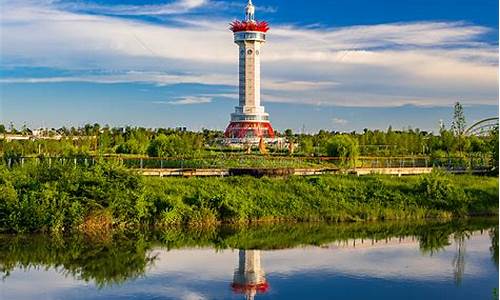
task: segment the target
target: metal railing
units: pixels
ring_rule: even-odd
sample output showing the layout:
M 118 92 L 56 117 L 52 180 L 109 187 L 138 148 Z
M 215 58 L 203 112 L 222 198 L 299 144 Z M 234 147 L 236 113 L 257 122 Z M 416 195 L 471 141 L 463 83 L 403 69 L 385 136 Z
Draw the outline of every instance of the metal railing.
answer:
M 190 158 L 161 158 L 139 157 L 106 156 L 68 157 L 2 157 L 1 163 L 9 167 L 21 166 L 27 163 L 38 163 L 43 162 L 49 165 L 54 163 L 65 164 L 71 164 L 81 166 L 90 166 L 100 160 L 113 161 L 133 169 L 158 169 L 175 168 L 184 169 L 203 168 L 207 169 L 214 168 L 312 168 L 413 168 L 438 167 L 450 170 L 485 169 L 490 169 L 494 166 L 491 158 L 487 156 L 449 157 L 435 158 L 427 156 L 376 157 L 360 157 L 353 161 L 347 160 L 337 157 L 309 157 L 246 155 L 236 155 L 214 156 Z

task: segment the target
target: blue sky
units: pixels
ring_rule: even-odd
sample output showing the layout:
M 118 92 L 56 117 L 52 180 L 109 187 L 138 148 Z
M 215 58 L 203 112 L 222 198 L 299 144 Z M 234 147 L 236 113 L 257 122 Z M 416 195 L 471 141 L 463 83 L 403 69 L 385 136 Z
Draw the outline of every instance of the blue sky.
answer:
M 230 20 L 243 17 L 244 0 L 102 1 L 1 0 L 0 122 L 33 126 L 71 126 L 96 122 L 118 126 L 174 127 L 183 126 L 196 130 L 203 128 L 224 129 L 237 102 L 237 48 L 227 27 Z M 467 121 L 498 115 L 498 1 L 473 0 L 343 1 L 295 1 L 255 0 L 257 19 L 270 21 L 271 27 L 262 57 L 262 100 L 276 129 L 314 132 L 320 129 L 343 131 L 361 130 L 365 128 L 416 128 L 436 130 L 440 120 L 449 123 L 454 102 L 458 100 L 464 103 Z

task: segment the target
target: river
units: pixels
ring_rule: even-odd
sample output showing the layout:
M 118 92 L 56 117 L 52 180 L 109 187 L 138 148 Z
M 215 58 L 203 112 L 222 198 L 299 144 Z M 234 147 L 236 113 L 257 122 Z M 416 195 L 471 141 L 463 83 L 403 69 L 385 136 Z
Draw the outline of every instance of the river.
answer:
M 107 232 L 97 235 L 74 234 L 69 236 L 47 235 L 0 235 L 0 299 L 18 299 L 261 299 L 496 299 L 498 286 L 498 218 L 451 221 L 354 223 L 336 224 L 315 223 L 299 224 L 264 224 L 255 226 L 192 228 L 179 228 L 159 230 L 137 230 L 133 232 Z

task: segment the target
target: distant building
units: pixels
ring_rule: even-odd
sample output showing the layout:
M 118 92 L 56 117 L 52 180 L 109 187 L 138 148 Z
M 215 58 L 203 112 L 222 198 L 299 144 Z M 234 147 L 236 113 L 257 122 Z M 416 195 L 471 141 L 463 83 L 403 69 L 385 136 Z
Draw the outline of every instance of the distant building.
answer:
M 40 128 L 32 130 L 32 136 L 37 137 L 48 136 L 49 130 L 45 128 Z

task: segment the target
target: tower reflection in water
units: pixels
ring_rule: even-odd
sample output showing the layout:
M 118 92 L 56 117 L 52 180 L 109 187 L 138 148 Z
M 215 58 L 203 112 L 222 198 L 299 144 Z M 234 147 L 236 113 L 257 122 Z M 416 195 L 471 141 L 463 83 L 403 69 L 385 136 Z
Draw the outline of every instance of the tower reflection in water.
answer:
M 235 271 L 231 287 L 235 293 L 245 294 L 247 299 L 253 299 L 257 293 L 265 293 L 269 289 L 269 285 L 266 280 L 264 271 L 261 267 L 260 254 L 260 250 L 239 250 L 239 263 L 238 267 Z

